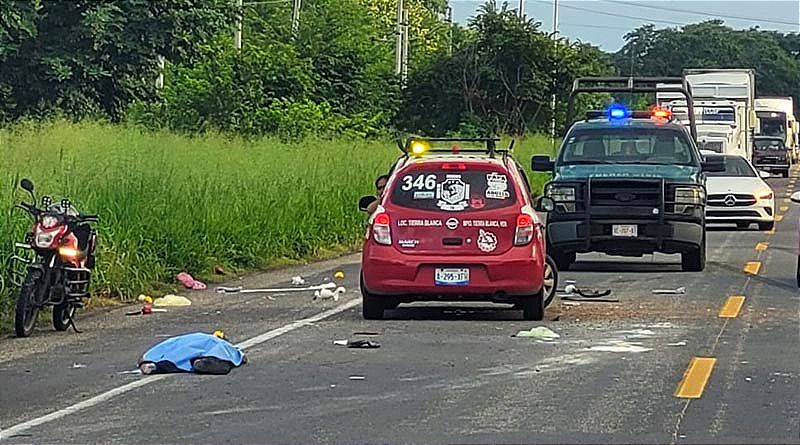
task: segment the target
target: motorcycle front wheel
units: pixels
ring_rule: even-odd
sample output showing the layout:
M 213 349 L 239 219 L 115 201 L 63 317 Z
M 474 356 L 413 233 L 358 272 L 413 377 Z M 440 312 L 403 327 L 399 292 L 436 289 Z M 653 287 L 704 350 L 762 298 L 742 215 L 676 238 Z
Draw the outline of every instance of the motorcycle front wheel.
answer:
M 54 328 L 58 331 L 63 331 L 67 330 L 70 324 L 70 319 L 74 318 L 77 308 L 69 303 L 64 303 L 53 308 L 53 322 Z
M 37 321 L 40 308 L 35 305 L 34 298 L 38 283 L 38 272 L 30 270 L 27 274 L 17 298 L 15 312 L 15 332 L 18 337 L 28 337 L 32 333 Z

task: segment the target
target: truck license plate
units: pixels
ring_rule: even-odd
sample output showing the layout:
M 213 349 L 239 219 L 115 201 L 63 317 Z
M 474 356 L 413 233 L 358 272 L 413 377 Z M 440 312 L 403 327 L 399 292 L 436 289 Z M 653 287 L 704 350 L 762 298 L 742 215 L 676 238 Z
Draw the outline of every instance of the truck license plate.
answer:
M 443 286 L 465 286 L 469 284 L 469 268 L 457 268 L 437 269 L 435 270 L 435 284 Z
M 616 237 L 637 237 L 638 228 L 637 225 L 612 225 L 612 235 Z

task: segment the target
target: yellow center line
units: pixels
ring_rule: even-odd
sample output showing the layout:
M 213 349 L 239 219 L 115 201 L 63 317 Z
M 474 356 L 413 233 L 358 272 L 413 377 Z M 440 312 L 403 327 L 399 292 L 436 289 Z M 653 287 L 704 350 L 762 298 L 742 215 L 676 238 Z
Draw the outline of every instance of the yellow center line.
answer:
M 701 397 L 717 359 L 709 357 L 693 357 L 685 373 L 674 394 L 677 398 L 685 398 L 696 399 Z
M 781 222 L 783 220 L 784 216 L 782 215 L 776 215 L 775 218 L 775 222 Z
M 781 206 L 779 209 L 780 212 L 787 212 L 789 209 L 789 207 L 787 206 Z
M 773 235 L 777 232 L 776 231 L 774 228 L 770 230 L 765 232 L 766 235 Z
M 791 199 L 789 198 L 785 198 L 783 202 L 787 204 L 791 203 Z
M 767 249 L 769 247 L 769 243 L 765 242 L 761 242 L 756 245 L 755 250 L 759 251 L 763 251 Z
M 736 318 L 738 315 L 743 305 L 745 300 L 745 296 L 730 296 L 726 301 L 722 307 L 719 313 L 719 318 Z
M 759 273 L 761 267 L 761 263 L 760 261 L 757 261 L 753 262 L 748 262 L 744 267 L 744 272 L 748 274 L 755 275 Z

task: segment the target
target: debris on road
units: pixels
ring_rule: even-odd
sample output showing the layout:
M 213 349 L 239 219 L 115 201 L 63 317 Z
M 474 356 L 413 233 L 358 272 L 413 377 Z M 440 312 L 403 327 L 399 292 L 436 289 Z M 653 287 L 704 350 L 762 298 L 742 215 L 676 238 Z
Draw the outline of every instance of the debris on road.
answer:
M 379 348 L 382 346 L 377 342 L 369 340 L 357 340 L 355 341 L 348 341 L 347 346 L 349 348 L 353 348 L 370 349 Z
M 631 343 L 623 341 L 612 341 L 605 345 L 597 345 L 588 347 L 589 350 L 593 351 L 619 353 L 639 353 L 652 351 L 652 349 L 641 346 L 641 343 Z
M 365 378 L 364 376 L 352 375 L 349 378 L 349 380 L 365 380 Z
M 680 288 L 672 289 L 656 289 L 652 290 L 653 295 L 654 294 L 685 294 L 686 292 L 686 288 L 684 287 L 678 287 Z
M 342 271 L 338 271 L 334 274 L 334 278 L 338 279 L 342 279 L 346 277 Z
M 203 290 L 207 288 L 206 284 L 195 279 L 189 274 L 185 272 L 180 272 L 182 273 L 177 274 L 176 278 L 188 289 L 199 290 Z
M 539 326 L 526 331 L 522 330 L 511 336 L 513 337 L 535 338 L 541 340 L 548 341 L 560 338 L 560 335 L 555 332 L 544 326 Z
M 169 294 L 160 298 L 156 298 L 153 302 L 153 306 L 169 307 L 188 306 L 192 304 L 190 300 L 186 297 Z
M 75 362 L 74 364 L 73 362 L 72 368 L 75 369 L 86 368 L 87 366 L 87 365 Z
M 347 346 L 348 344 L 348 340 L 334 340 L 333 343 L 334 345 Z
M 572 301 L 566 300 L 568 301 L 562 301 L 561 304 L 565 306 L 580 306 L 581 303 L 579 302 Z
M 153 308 L 151 304 L 145 303 L 139 311 L 132 312 L 128 312 L 125 314 L 126 316 L 147 315 L 151 314 L 155 312 L 167 312 L 167 309 L 159 309 Z
M 685 341 L 679 341 L 681 342 L 671 343 L 667 344 L 667 346 L 671 346 L 675 347 L 682 346 L 686 346 L 687 344 L 687 342 Z
M 376 336 L 380 335 L 379 333 L 375 332 L 364 331 L 362 332 L 354 332 L 353 335 L 360 336 Z
M 173 337 L 159 343 L 148 350 L 139 361 L 139 368 L 143 374 L 185 372 L 191 372 L 205 374 L 227 374 L 234 368 L 246 363 L 246 356 L 240 350 L 230 343 L 217 335 L 222 333 L 218 330 L 215 335 L 198 332 Z
M 750 382 L 752 381 L 752 378 L 750 377 L 745 377 L 745 381 Z
M 121 371 L 116 374 L 120 375 L 140 375 L 142 374 L 142 370 L 140 369 L 134 369 L 136 370 Z
M 140 294 L 137 299 L 139 301 L 147 304 L 151 304 L 153 303 L 153 299 L 152 297 L 148 295 Z
M 339 301 L 339 296 L 345 293 L 346 289 L 343 287 L 338 287 L 333 291 L 328 288 L 323 289 L 315 291 L 312 301 L 333 299 L 335 301 Z
M 300 276 L 296 276 L 292 278 L 291 283 L 291 284 L 296 286 L 298 285 L 302 285 L 306 283 L 305 279 Z
M 578 302 L 599 302 L 614 303 L 618 303 L 620 299 L 614 298 L 597 298 L 593 297 L 591 298 L 568 296 L 570 295 L 564 295 L 560 296 L 561 300 L 571 301 Z
M 216 293 L 237 293 L 241 294 L 252 293 L 273 293 L 296 292 L 312 291 L 326 289 L 333 289 L 337 287 L 336 284 L 331 282 L 320 285 L 300 288 L 270 288 L 246 289 L 240 286 L 238 287 L 216 287 Z

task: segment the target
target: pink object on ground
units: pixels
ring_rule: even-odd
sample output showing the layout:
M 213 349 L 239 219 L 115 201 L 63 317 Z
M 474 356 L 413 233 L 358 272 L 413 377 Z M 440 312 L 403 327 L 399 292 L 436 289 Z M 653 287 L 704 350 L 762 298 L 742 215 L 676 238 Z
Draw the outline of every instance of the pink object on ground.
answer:
M 196 290 L 201 290 L 206 289 L 206 284 L 196 280 L 189 274 L 185 272 L 180 272 L 176 277 L 186 288 Z

